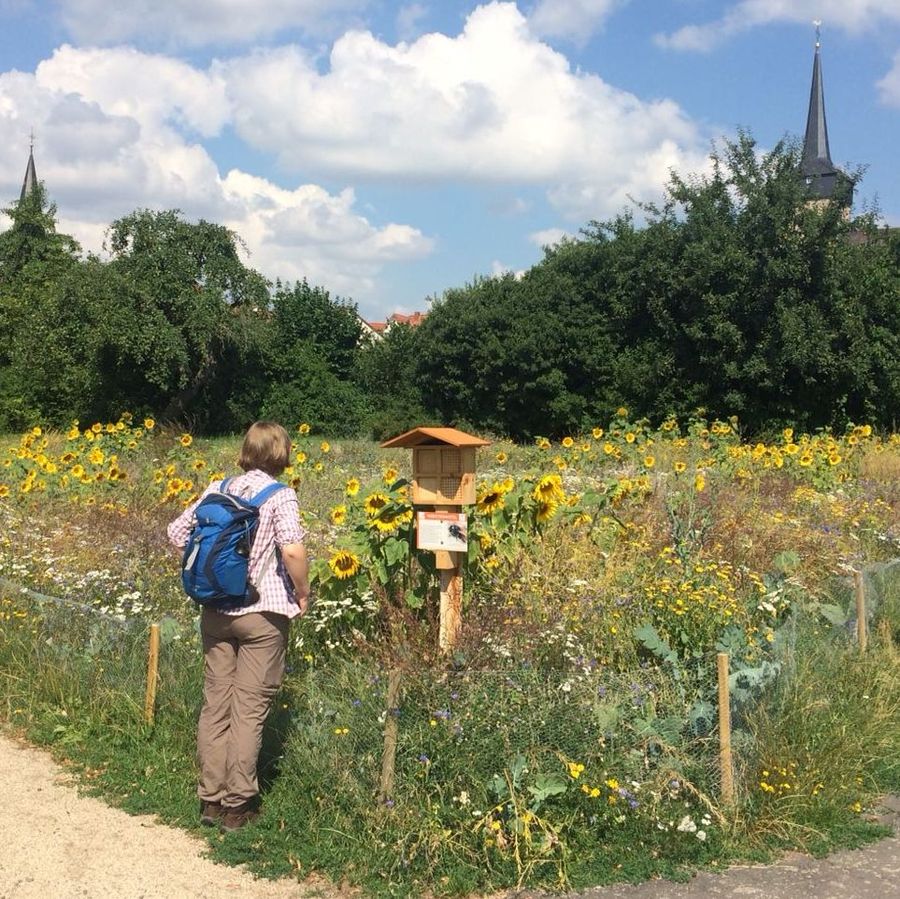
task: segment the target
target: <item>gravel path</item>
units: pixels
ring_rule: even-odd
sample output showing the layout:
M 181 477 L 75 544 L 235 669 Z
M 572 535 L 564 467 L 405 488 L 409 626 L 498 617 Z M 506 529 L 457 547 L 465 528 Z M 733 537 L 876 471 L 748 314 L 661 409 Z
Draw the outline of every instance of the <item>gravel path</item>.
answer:
M 330 895 L 318 885 L 258 880 L 243 869 L 218 865 L 205 857 L 203 841 L 185 831 L 160 824 L 148 816 L 134 816 L 89 797 L 79 795 L 70 777 L 43 751 L 19 744 L 0 734 L 0 890 L 2 899 L 167 899 L 205 899 L 232 895 L 247 899 L 288 899 Z
M 133 816 L 90 797 L 79 796 L 71 779 L 44 751 L 19 744 L 0 733 L 0 796 L 4 797 L 0 819 L 0 896 L 4 899 L 193 899 L 234 895 L 246 899 L 288 899 L 333 897 L 339 894 L 320 883 L 258 880 L 243 869 L 217 865 L 204 856 L 205 843 L 185 831 L 163 825 L 146 816 Z M 593 889 L 577 895 L 585 899 L 705 899 L 709 897 L 743 897 L 747 899 L 897 899 L 900 895 L 900 837 L 894 836 L 861 850 L 840 852 L 820 861 L 793 853 L 774 866 L 735 867 L 720 875 L 701 873 L 686 885 L 657 881 L 634 886 L 624 885 Z M 900 823 L 900 798 L 888 799 L 883 821 L 896 826 Z M 536 899 L 546 894 L 520 893 L 521 899 Z

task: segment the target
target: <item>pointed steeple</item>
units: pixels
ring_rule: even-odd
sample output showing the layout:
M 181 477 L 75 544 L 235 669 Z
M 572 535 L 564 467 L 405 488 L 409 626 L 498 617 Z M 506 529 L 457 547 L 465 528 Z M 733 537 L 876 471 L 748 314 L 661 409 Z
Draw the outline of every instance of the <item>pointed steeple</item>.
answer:
M 816 42 L 808 113 L 800 172 L 814 200 L 826 200 L 835 199 L 843 205 L 849 206 L 852 199 L 852 180 L 834 166 L 831 157 L 826 118 L 820 48 L 820 23 L 816 22 Z
M 32 132 L 30 144 L 30 150 L 20 198 L 20 202 L 25 200 L 37 187 L 38 183 L 33 153 L 34 143 L 34 137 Z

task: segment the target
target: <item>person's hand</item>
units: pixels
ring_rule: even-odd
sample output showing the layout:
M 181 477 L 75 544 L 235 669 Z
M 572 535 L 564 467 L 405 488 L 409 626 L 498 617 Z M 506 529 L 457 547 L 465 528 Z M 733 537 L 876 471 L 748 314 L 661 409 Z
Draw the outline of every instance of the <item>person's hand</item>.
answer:
M 307 584 L 300 588 L 295 587 L 295 597 L 302 617 L 307 613 L 310 603 L 310 594 L 309 585 Z

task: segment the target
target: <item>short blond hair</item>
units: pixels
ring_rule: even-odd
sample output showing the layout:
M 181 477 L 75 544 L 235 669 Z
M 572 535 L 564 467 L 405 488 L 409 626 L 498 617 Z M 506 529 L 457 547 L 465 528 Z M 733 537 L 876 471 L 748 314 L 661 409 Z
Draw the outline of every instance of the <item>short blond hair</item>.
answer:
M 280 424 L 269 421 L 256 421 L 245 434 L 238 461 L 239 467 L 245 471 L 259 469 L 275 477 L 281 474 L 289 463 L 291 450 L 291 440 L 287 432 Z

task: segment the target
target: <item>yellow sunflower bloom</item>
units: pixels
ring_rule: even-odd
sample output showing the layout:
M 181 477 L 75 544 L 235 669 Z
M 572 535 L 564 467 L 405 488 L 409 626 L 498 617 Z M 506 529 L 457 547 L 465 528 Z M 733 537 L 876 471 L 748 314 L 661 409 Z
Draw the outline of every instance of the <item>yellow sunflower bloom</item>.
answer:
M 363 503 L 364 508 L 367 516 L 371 518 L 375 517 L 389 502 L 389 498 L 386 494 L 379 492 L 374 492 L 366 497 Z
M 346 495 L 350 497 L 356 496 L 360 488 L 360 484 L 359 480 L 355 478 L 351 478 L 346 482 L 345 489 Z
M 686 469 L 686 464 L 682 461 L 676 461 L 673 466 L 673 468 L 676 474 L 682 474 Z
M 310 425 L 307 423 L 302 423 L 297 427 L 297 431 L 302 435 L 308 435 L 310 431 Z
M 398 472 L 396 468 L 392 467 L 389 467 L 384 470 L 382 479 L 385 484 L 389 486 L 397 480 Z
M 704 491 L 706 484 L 705 478 L 702 473 L 698 473 L 695 478 L 694 484 L 694 488 L 695 492 L 699 493 Z
M 556 514 L 558 507 L 558 503 L 553 500 L 542 500 L 538 502 L 535 518 L 537 522 L 544 523 L 552 519 Z
M 571 436 L 567 436 L 562 439 L 561 443 L 564 448 L 571 448 L 574 444 L 574 440 Z
M 347 515 L 347 508 L 343 505 L 338 505 L 331 509 L 330 516 L 332 523 L 339 526 L 345 523 Z
M 532 491 L 532 496 L 536 501 L 546 503 L 550 502 L 557 503 L 561 501 L 565 498 L 565 494 L 562 485 L 561 477 L 557 474 L 547 474 L 542 477 Z
M 10 493 L 10 489 L 8 485 L 4 483 L 5 484 L 0 484 L 0 498 L 8 497 Z
M 331 447 L 328 441 L 323 440 L 320 445 L 320 449 L 322 453 L 326 453 L 326 454 L 330 452 Z
M 337 579 L 344 580 L 354 576 L 359 571 L 360 565 L 360 560 L 356 555 L 348 550 L 339 550 L 332 555 L 328 563 L 329 567 Z
M 600 440 L 604 435 L 604 429 L 599 427 L 592 428 L 592 435 L 595 440 Z
M 503 486 L 495 482 L 492 486 L 484 488 L 477 498 L 477 511 L 482 514 L 488 515 L 503 507 L 505 503 Z
M 496 460 L 498 464 L 505 464 L 508 460 L 508 454 L 500 450 L 496 455 Z

